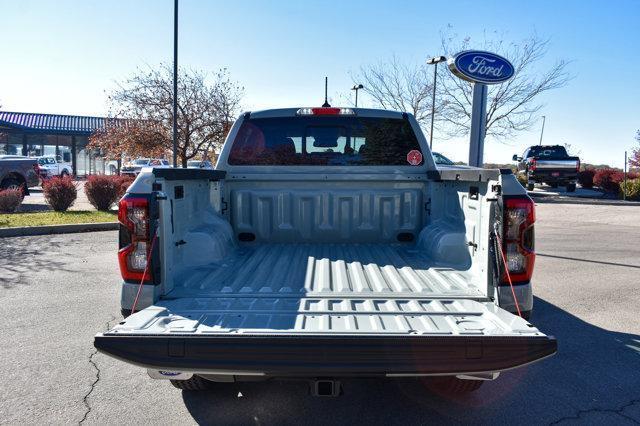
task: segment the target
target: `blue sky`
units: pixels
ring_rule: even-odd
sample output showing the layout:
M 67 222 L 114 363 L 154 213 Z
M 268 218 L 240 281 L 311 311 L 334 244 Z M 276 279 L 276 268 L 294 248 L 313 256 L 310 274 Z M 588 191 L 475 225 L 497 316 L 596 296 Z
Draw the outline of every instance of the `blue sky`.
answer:
M 450 23 L 457 33 L 476 39 L 495 31 L 507 41 L 519 41 L 533 33 L 552 40 L 546 63 L 562 58 L 573 60 L 570 69 L 576 76 L 567 87 L 544 94 L 545 143 L 570 143 L 588 163 L 608 163 L 621 168 L 625 149 L 633 148 L 635 131 L 640 127 L 640 85 L 637 78 L 640 67 L 640 1 L 436 1 L 235 1 L 182 0 L 180 6 L 180 65 L 212 71 L 224 66 L 245 88 L 244 107 L 249 110 L 283 106 L 318 105 L 322 100 L 323 76 L 330 76 L 330 97 L 350 96 L 351 77 L 360 67 L 395 55 L 407 63 L 419 63 L 438 52 L 439 34 Z M 172 0 L 101 1 L 0 1 L 3 21 L 0 30 L 2 45 L 0 80 L 0 102 L 5 110 L 95 115 L 106 114 L 108 92 L 118 80 L 132 74 L 137 67 L 172 61 Z M 486 140 L 485 162 L 509 162 L 511 155 L 538 141 L 540 127 L 521 133 L 506 143 Z M 434 135 L 434 149 L 458 160 L 466 160 L 468 138 L 446 139 Z M 364 95 L 361 102 L 366 106 L 369 100 Z

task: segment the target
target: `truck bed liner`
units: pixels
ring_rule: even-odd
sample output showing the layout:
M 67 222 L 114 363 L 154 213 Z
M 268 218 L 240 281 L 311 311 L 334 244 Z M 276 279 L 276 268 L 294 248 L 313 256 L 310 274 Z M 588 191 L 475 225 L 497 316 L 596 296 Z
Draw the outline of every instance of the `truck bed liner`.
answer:
M 177 284 L 168 297 L 241 296 L 265 297 L 272 295 L 280 298 L 290 296 L 297 297 L 304 296 L 311 297 L 328 296 L 351 297 L 373 296 L 378 297 L 462 297 L 481 298 L 484 294 L 476 286 L 470 273 L 443 265 L 437 265 L 411 244 L 256 244 L 241 246 L 230 256 L 221 263 L 205 266 L 183 274 L 182 282 Z

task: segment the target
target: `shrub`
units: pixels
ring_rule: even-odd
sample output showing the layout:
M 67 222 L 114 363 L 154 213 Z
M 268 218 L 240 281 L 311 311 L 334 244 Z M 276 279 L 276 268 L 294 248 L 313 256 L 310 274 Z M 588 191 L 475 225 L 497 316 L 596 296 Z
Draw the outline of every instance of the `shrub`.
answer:
M 594 177 L 596 173 L 595 170 L 591 169 L 585 169 L 587 170 L 579 171 L 577 179 L 579 184 L 584 188 L 590 189 L 593 188 L 594 184 Z
M 119 187 L 118 198 L 120 198 L 124 196 L 128 188 L 133 182 L 136 179 L 132 176 L 128 175 L 120 175 L 119 177 L 118 175 L 119 181 Z
M 6 189 L 4 190 L 0 190 L 0 212 L 11 213 L 15 212 L 20 205 L 23 199 L 23 194 L 21 189 Z
M 606 168 L 597 170 L 594 176 L 593 183 L 597 186 L 603 190 L 608 193 L 612 193 L 617 194 L 620 192 L 620 183 L 623 181 L 624 177 L 623 173 L 621 171 L 614 169 Z
M 88 177 L 86 184 L 85 182 L 84 190 L 90 203 L 99 211 L 108 211 L 115 202 L 119 199 L 121 188 L 121 176 L 93 175 Z
M 50 206 L 56 211 L 65 211 L 73 205 L 77 197 L 77 190 L 74 182 L 71 177 L 67 176 L 62 177 L 56 176 L 43 181 L 43 191 L 45 199 Z
M 625 182 L 620 185 L 622 195 L 620 196 L 624 195 L 628 201 L 629 200 L 640 201 L 640 178 L 636 178 L 634 179 L 629 179 Z

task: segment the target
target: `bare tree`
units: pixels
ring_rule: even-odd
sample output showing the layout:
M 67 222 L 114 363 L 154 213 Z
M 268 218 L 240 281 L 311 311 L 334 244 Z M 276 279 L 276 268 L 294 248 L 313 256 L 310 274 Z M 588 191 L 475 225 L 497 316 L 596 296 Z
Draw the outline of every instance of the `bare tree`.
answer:
M 92 145 L 117 154 L 134 155 L 146 146 L 149 150 L 149 155 L 161 146 L 166 153 L 172 149 L 171 135 L 173 112 L 172 67 L 164 64 L 157 68 L 149 68 L 120 83 L 109 98 L 115 121 L 102 132 L 97 132 L 92 139 Z M 187 161 L 200 154 L 204 154 L 221 145 L 232 124 L 234 117 L 238 112 L 244 88 L 230 80 L 227 69 L 220 70 L 210 78 L 204 73 L 199 71 L 180 69 L 178 80 L 178 157 L 182 166 L 186 167 Z M 127 143 L 119 143 L 115 140 L 124 133 L 128 133 Z
M 519 43 L 506 44 L 501 41 L 484 40 L 477 42 L 469 37 L 462 38 L 443 31 L 439 53 L 451 57 L 457 53 L 471 48 L 491 51 L 505 56 L 514 64 L 515 76 L 505 83 L 490 86 L 488 94 L 486 135 L 502 139 L 512 136 L 516 133 L 531 128 L 537 119 L 537 114 L 543 106 L 539 101 L 539 94 L 565 86 L 572 77 L 567 70 L 568 62 L 562 59 L 550 67 L 541 70 L 540 62 L 547 55 L 549 42 L 534 35 Z M 361 79 L 367 92 L 379 107 L 391 108 L 413 113 L 422 124 L 429 123 L 431 110 L 432 72 L 426 65 L 406 66 L 399 63 L 395 57 L 390 61 L 363 67 L 356 79 Z M 444 66 L 439 66 L 436 102 L 436 127 L 448 136 L 459 136 L 469 132 L 471 115 L 473 85 L 456 77 Z
M 432 78 L 429 73 L 426 65 L 419 65 L 409 66 L 398 61 L 397 57 L 393 56 L 390 60 L 380 62 L 374 65 L 361 67 L 359 75 L 353 79 L 364 85 L 364 90 L 379 107 L 412 113 L 421 124 L 427 124 L 431 114 Z

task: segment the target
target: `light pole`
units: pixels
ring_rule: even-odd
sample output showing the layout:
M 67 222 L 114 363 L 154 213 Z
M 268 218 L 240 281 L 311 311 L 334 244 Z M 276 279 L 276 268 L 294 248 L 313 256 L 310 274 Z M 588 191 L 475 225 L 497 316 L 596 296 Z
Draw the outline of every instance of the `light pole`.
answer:
M 350 89 L 354 91 L 355 91 L 355 106 L 357 109 L 358 105 L 358 91 L 361 89 L 363 89 L 363 85 L 361 84 L 357 84 L 359 85 L 355 85 Z
M 427 60 L 427 64 L 431 64 L 435 65 L 434 70 L 433 88 L 432 97 L 432 111 L 431 120 L 430 141 L 429 146 L 432 151 L 433 143 L 433 131 L 434 127 L 435 107 L 436 84 L 437 82 L 437 64 L 448 59 L 444 56 L 436 56 L 438 57 L 433 57 Z
M 173 149 L 173 167 L 177 168 L 177 89 L 178 67 L 178 0 L 174 0 L 174 50 L 173 73 L 173 114 L 172 127 Z
M 539 145 L 542 145 L 542 142 L 544 129 L 546 118 L 547 117 L 543 115 L 542 117 L 543 121 L 541 131 L 539 143 Z

